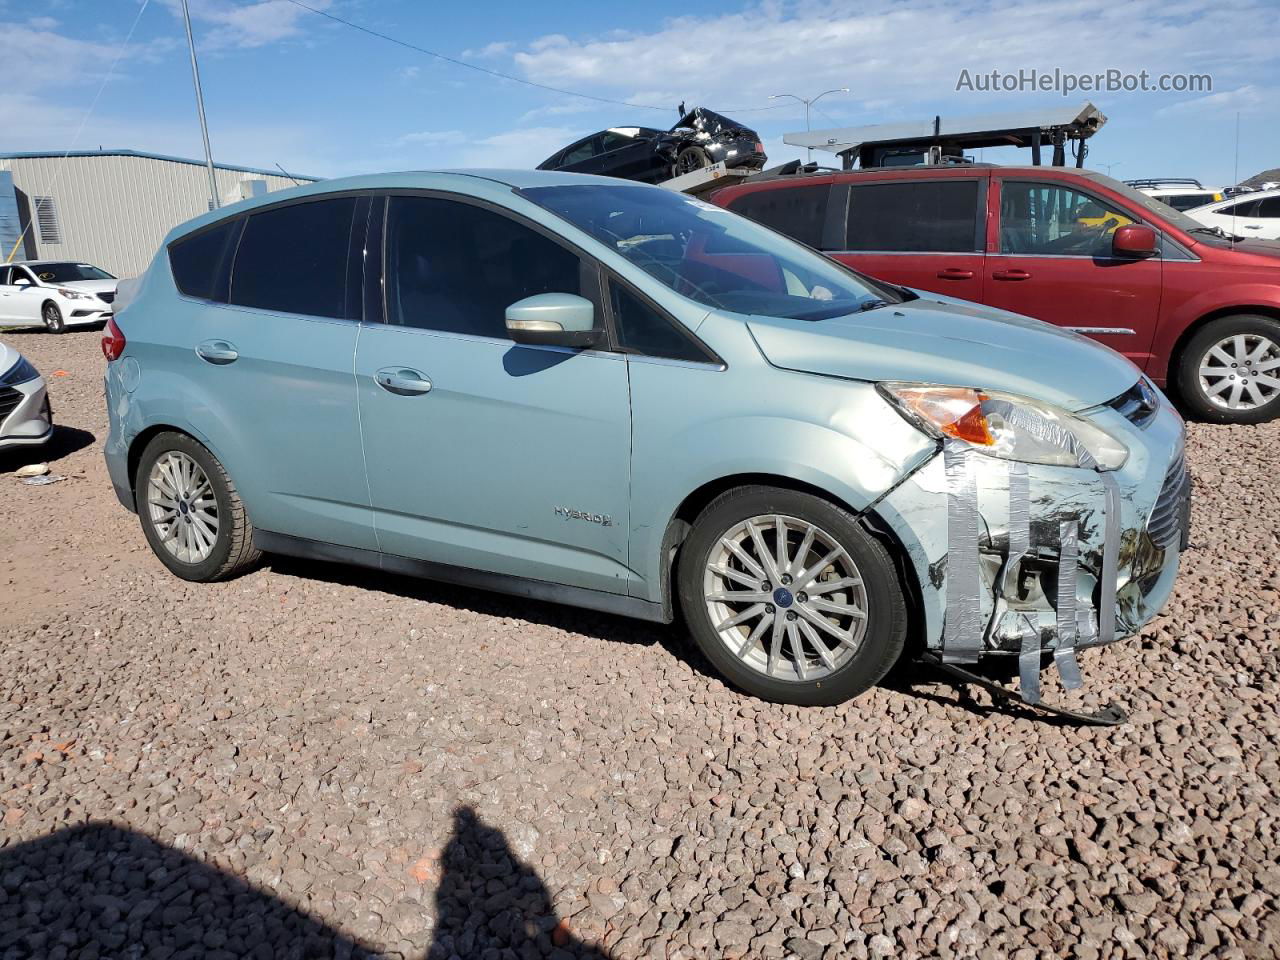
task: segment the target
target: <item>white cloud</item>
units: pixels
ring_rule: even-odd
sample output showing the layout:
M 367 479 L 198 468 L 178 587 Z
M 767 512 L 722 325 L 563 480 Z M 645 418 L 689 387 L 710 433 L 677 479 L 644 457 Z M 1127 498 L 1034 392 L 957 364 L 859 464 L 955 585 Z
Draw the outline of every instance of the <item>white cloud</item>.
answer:
M 1262 108 L 1276 104 L 1276 92 L 1264 89 L 1254 84 L 1247 84 L 1237 88 L 1218 92 L 1172 104 L 1157 111 L 1157 115 L 1164 116 L 1203 112 L 1217 114 L 1252 113 Z
M 230 47 L 254 48 L 303 36 L 308 25 L 322 19 L 286 0 L 251 0 L 247 3 L 234 0 L 189 0 L 192 20 L 211 28 L 198 38 L 201 46 L 214 49 Z M 178 19 L 182 17 L 180 0 L 160 0 Z M 319 10 L 328 9 L 332 0 L 308 0 L 309 5 Z
M 479 49 L 467 49 L 460 55 L 464 59 L 482 59 L 498 57 L 506 54 L 515 46 L 511 41 L 490 42 Z
M 557 126 L 541 126 L 511 130 L 478 138 L 464 131 L 454 130 L 410 132 L 396 139 L 391 145 L 397 152 L 393 162 L 384 157 L 372 169 L 385 168 L 396 163 L 411 169 L 469 167 L 506 168 L 531 168 L 565 145 L 589 131 Z
M 1215 5 L 1164 0 L 1053 0 L 1032 4 L 1011 0 L 980 4 L 933 0 L 905 4 L 891 0 L 870 0 L 853 8 L 828 0 L 802 0 L 793 4 L 764 3 L 727 15 L 678 17 L 649 32 L 572 39 L 558 33 L 538 38 L 514 53 L 514 61 L 533 81 L 642 102 L 638 89 L 669 90 L 675 77 L 683 85 L 679 98 L 717 108 L 765 105 L 770 94 L 792 91 L 801 95 L 848 85 L 852 94 L 822 101 L 828 113 L 879 112 L 952 96 L 961 67 L 974 72 L 1031 68 L 1091 73 L 1109 68 L 1163 72 L 1212 72 L 1218 82 L 1275 61 L 1274 42 L 1266 30 L 1240 31 L 1238 24 L 1273 22 L 1271 0 L 1225 0 Z M 1022 93 L 1017 98 L 1053 102 L 1055 93 Z M 996 95 L 969 94 L 976 110 Z M 1149 94 L 1154 107 L 1172 96 Z M 803 118 L 803 108 L 795 104 L 795 116 Z

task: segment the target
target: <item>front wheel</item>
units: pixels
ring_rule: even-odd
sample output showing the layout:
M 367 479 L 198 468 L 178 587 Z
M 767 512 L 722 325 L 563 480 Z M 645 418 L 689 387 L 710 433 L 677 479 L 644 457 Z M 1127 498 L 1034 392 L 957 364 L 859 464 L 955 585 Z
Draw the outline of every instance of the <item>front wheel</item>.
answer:
M 254 563 L 261 554 L 253 545 L 253 529 L 236 488 L 220 462 L 207 449 L 186 434 L 164 432 L 152 439 L 142 453 L 135 478 L 136 508 L 146 537 L 153 551 L 171 572 L 188 581 L 208 582 L 230 577 Z
M 65 321 L 59 308 L 55 303 L 47 302 L 42 309 L 42 318 L 45 326 L 49 333 L 60 334 L 65 333 Z
M 763 699 L 801 705 L 831 705 L 855 697 L 879 681 L 900 657 L 906 641 L 906 600 L 889 554 L 848 512 L 816 496 L 778 488 L 755 486 L 732 489 L 712 502 L 698 517 L 680 555 L 678 585 L 681 605 L 694 640 L 711 662 L 734 686 Z
M 1207 324 L 1191 338 L 1182 354 L 1181 364 L 1175 375 L 1179 394 L 1191 413 L 1201 419 L 1221 423 L 1255 424 L 1270 421 L 1280 416 L 1280 322 L 1268 317 L 1242 314 L 1218 319 Z

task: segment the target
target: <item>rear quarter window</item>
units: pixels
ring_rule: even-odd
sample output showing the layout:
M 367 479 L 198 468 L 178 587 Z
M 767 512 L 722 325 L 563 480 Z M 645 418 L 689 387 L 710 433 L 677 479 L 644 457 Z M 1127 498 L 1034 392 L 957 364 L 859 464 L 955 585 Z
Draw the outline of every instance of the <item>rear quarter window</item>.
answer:
M 751 191 L 729 202 L 728 209 L 814 248 L 821 248 L 823 232 L 830 194 L 830 184 L 807 185 Z
M 225 303 L 228 297 L 231 263 L 244 221 L 242 216 L 215 225 L 174 241 L 169 247 L 169 258 L 175 285 L 182 294 L 199 299 Z

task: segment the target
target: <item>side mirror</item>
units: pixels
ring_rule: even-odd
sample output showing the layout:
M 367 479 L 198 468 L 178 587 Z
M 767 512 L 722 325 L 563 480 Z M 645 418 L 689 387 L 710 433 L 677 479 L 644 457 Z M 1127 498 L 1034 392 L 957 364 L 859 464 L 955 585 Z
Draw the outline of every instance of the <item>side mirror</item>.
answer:
M 603 340 L 604 330 L 595 326 L 594 306 L 589 300 L 576 295 L 561 293 L 546 293 L 525 298 L 508 306 L 505 312 L 505 324 L 510 337 L 517 343 L 532 345 L 546 345 L 585 348 L 595 346 Z
M 26 287 L 31 285 L 31 281 L 24 277 L 14 279 L 14 285 L 20 287 Z
M 1156 232 L 1147 226 L 1129 225 L 1117 228 L 1113 236 L 1113 252 L 1115 256 L 1127 258 L 1141 258 L 1153 256 L 1157 253 L 1158 239 Z

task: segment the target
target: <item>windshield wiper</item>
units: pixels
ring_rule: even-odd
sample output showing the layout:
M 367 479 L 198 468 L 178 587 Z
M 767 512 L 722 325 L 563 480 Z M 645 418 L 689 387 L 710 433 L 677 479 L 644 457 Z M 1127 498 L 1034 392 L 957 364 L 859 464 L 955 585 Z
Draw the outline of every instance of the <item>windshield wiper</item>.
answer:
M 1186 231 L 1193 234 L 1198 233 L 1203 233 L 1223 239 L 1231 241 L 1241 241 L 1245 239 L 1244 237 L 1232 234 L 1228 234 L 1219 227 L 1199 226 Z
M 859 303 L 859 312 L 865 312 L 890 305 L 889 301 L 879 298 L 869 298 Z

